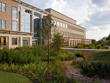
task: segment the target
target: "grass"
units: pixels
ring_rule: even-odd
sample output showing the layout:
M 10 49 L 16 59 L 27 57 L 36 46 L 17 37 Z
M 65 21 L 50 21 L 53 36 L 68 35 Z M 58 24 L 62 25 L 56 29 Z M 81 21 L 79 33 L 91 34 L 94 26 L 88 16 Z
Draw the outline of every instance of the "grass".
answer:
M 96 53 L 94 55 L 95 58 L 101 61 L 110 61 L 110 51 L 96 51 Z
M 19 74 L 6 72 L 0 71 L 0 83 L 32 83 L 31 80 L 24 76 Z

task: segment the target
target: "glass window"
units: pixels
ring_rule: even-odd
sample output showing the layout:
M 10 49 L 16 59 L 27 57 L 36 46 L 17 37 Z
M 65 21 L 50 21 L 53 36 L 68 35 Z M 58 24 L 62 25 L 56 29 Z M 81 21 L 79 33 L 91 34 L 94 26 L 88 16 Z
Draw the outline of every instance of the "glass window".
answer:
M 0 11 L 2 11 L 2 3 L 0 1 Z
M 66 28 L 68 28 L 68 25 L 66 23 Z
M 0 28 L 2 28 L 2 20 L 0 20 Z
M 12 21 L 12 29 L 13 31 L 17 31 L 17 21 Z
M 21 19 L 23 19 L 22 23 L 23 21 L 22 26 L 22 31 L 25 32 L 30 32 L 31 24 L 30 20 L 31 22 L 31 14 L 27 13 L 24 12 L 23 14 L 23 18 Z
M 6 4 L 3 3 L 3 11 L 6 12 Z
M 12 17 L 15 19 L 17 19 L 17 8 L 16 7 L 12 7 Z
M 60 27 L 62 27 L 62 23 L 60 23 Z
M 6 29 L 6 20 L 3 20 L 3 28 Z
M 57 20 L 57 26 L 61 25 L 60 24 Z
M 12 45 L 17 45 L 17 37 L 13 37 L 12 40 Z
M 56 23 L 58 22 L 54 20 L 54 25 L 58 24 Z
M 65 24 L 63 24 L 64 29 L 65 28 Z

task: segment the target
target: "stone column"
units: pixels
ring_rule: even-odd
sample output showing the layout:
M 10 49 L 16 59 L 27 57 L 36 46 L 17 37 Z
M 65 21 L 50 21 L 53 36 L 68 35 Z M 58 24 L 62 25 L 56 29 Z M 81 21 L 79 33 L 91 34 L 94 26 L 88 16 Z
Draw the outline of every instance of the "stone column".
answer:
M 7 48 L 8 46 L 9 41 L 8 43 L 8 37 L 6 37 L 6 44 Z
M 4 42 L 4 37 L 1 37 L 1 46 L 2 48 L 4 44 L 3 40 Z
M 32 11 L 31 20 L 31 32 L 35 33 L 34 32 L 34 11 Z M 34 36 L 34 35 L 33 34 L 33 36 Z
M 20 17 L 19 23 L 20 21 L 19 26 L 19 31 L 22 31 L 22 25 L 23 13 L 23 9 L 24 8 L 20 7 L 20 15 L 19 19 Z
M 29 46 L 32 46 L 32 37 L 30 37 L 29 40 Z
M 73 45 L 73 39 L 72 41 L 72 47 Z
M 10 36 L 9 35 L 8 40 L 9 44 L 8 42 L 8 48 L 10 49 L 12 45 L 12 37 Z
M 18 38 L 21 40 L 19 40 L 20 44 L 20 47 L 24 46 L 23 45 L 23 37 Z

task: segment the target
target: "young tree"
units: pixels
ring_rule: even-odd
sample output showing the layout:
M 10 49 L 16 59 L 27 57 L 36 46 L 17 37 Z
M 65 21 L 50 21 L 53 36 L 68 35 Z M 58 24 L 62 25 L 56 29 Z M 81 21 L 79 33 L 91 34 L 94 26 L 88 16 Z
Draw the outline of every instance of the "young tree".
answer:
M 57 32 L 58 33 L 54 33 L 54 36 L 52 40 L 53 42 L 52 41 L 52 46 L 55 50 L 56 52 L 57 50 L 57 55 L 60 50 L 60 48 L 64 42 L 63 34 L 62 36 L 61 33 Z
M 51 33 L 56 31 L 56 26 L 54 24 L 53 19 L 52 21 L 51 16 L 46 16 L 45 18 L 44 16 L 44 21 L 42 23 L 42 28 L 40 28 L 40 36 L 41 34 L 40 38 L 41 36 L 40 40 L 44 40 L 44 44 L 47 45 L 48 51 L 48 65 L 49 63 L 49 55 L 50 47 L 51 37 Z

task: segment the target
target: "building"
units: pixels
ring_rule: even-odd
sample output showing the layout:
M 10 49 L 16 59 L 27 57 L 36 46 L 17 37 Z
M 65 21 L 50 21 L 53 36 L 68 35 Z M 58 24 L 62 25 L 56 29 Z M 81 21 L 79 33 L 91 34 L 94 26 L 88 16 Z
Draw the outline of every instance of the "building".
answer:
M 48 9 L 42 10 L 33 6 L 23 2 L 19 0 L 0 0 L 0 45 L 2 49 L 5 46 L 9 48 L 9 49 L 12 48 L 26 46 L 24 45 L 29 46 L 36 45 L 38 40 L 37 39 L 39 36 L 35 34 L 40 27 L 44 17 L 50 15 L 53 20 L 55 20 L 55 24 L 56 24 L 59 30 L 59 32 L 63 34 L 65 39 L 65 43 L 64 45 L 70 46 L 74 46 L 78 44 L 79 43 L 81 43 L 81 39 L 84 39 L 86 45 L 87 44 L 91 44 L 91 40 L 87 40 L 86 37 L 86 29 L 76 24 L 76 21 L 56 11 L 52 9 Z

